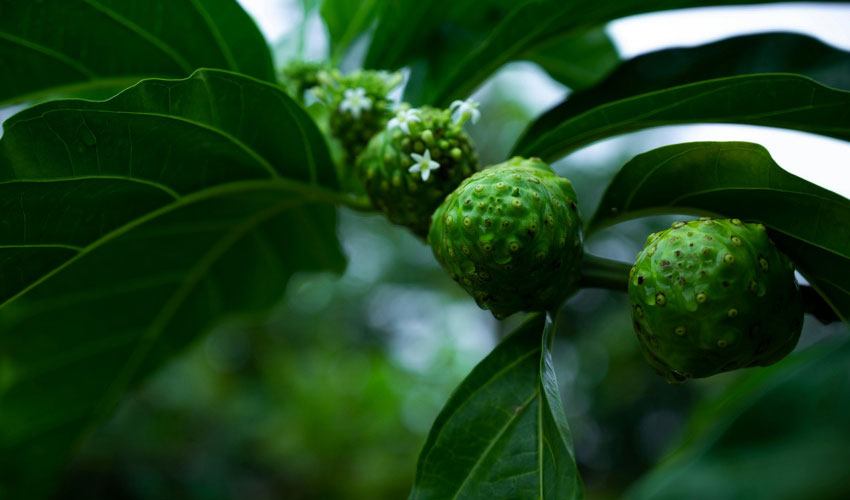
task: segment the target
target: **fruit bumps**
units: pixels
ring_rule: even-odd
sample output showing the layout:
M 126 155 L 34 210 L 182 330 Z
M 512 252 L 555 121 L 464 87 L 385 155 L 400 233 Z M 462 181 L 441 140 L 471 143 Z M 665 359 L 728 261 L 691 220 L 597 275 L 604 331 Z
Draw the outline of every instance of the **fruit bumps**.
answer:
M 558 176 L 544 163 L 538 159 L 513 158 L 507 162 L 486 169 L 471 176 L 446 198 L 434 213 L 428 239 L 436 258 L 457 282 L 473 296 L 479 306 L 490 311 L 499 319 L 518 311 L 544 310 L 558 305 L 576 288 L 582 254 L 581 223 L 577 210 L 575 192 L 568 180 Z
M 696 221 L 674 223 L 670 229 L 649 236 L 631 271 L 628 288 L 633 324 L 643 352 L 650 365 L 672 383 L 751 366 L 766 366 L 776 362 L 789 353 L 797 343 L 802 325 L 803 308 L 792 262 L 771 243 L 764 225 L 745 223 L 737 219 L 717 220 L 703 218 Z
M 478 158 L 470 139 L 462 129 L 462 124 L 452 120 L 449 111 L 425 107 L 421 109 L 405 109 L 398 112 L 396 118 L 390 121 L 388 129 L 375 136 L 358 160 L 359 175 L 374 206 L 381 210 L 394 223 L 407 226 L 423 238 L 428 232 L 432 213 L 445 197 L 478 168 Z
M 336 70 L 319 72 L 317 78 L 319 85 L 313 89 L 314 95 L 331 110 L 329 121 L 330 132 L 340 143 L 345 155 L 344 161 L 348 165 L 353 165 L 356 157 L 364 148 L 373 135 L 382 130 L 392 115 L 391 107 L 392 101 L 387 97 L 391 90 L 400 84 L 403 79 L 401 73 L 389 73 L 381 71 L 360 70 L 344 75 Z

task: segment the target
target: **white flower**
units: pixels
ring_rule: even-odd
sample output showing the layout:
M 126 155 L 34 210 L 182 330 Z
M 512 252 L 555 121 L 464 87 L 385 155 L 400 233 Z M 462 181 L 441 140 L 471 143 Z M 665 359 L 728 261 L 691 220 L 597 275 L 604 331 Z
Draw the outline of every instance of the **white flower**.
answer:
M 426 149 L 423 156 L 416 153 L 411 153 L 411 157 L 416 163 L 408 169 L 410 173 L 420 172 L 422 180 L 425 181 L 430 177 L 430 172 L 439 168 L 440 166 L 438 162 L 431 160 L 430 151 Z
M 370 99 L 366 96 L 366 92 L 364 88 L 359 87 L 354 89 L 346 89 L 344 92 L 344 98 L 339 107 L 340 111 L 347 112 L 354 116 L 355 119 L 359 119 L 362 111 L 371 109 L 372 103 Z
M 397 127 L 401 129 L 405 134 L 410 135 L 409 122 L 421 122 L 418 109 L 410 109 L 408 110 L 402 110 L 397 112 L 396 116 L 389 121 L 387 125 L 387 130 L 392 130 Z
M 471 118 L 473 124 L 477 123 L 480 117 L 480 111 L 477 109 L 480 104 L 472 99 L 468 99 L 464 101 L 456 100 L 452 102 L 449 109 L 452 113 L 451 117 L 454 122 L 462 125 L 466 120 Z

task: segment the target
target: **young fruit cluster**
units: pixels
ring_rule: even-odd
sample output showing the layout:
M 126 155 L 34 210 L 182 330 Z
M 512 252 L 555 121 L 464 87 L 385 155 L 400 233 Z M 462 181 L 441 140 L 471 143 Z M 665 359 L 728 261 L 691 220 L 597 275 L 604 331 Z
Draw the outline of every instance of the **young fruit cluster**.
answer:
M 358 160 L 358 171 L 367 193 L 375 207 L 381 210 L 394 223 L 407 226 L 423 238 L 428 232 L 431 214 L 446 196 L 478 168 L 478 158 L 470 139 L 462 128 L 462 124 L 452 120 L 449 111 L 425 107 L 421 109 L 401 109 L 385 130 L 373 137 Z
M 379 71 L 360 70 L 344 75 L 337 70 L 318 72 L 318 86 L 313 91 L 317 98 L 330 109 L 329 124 L 331 134 L 340 141 L 345 155 L 344 161 L 346 165 L 353 165 L 356 158 L 371 138 L 385 127 L 393 113 L 391 109 L 392 102 L 388 98 L 388 93 L 402 82 L 402 74 Z
M 557 306 L 577 287 L 582 254 L 581 223 L 577 210 L 575 193 L 569 181 L 556 175 L 547 165 L 538 159 L 514 158 L 506 162 L 483 170 L 466 179 L 434 212 L 428 240 L 437 259 L 466 291 L 472 295 L 480 307 L 488 309 L 499 319 L 518 311 L 542 310 Z
M 287 92 L 294 97 L 303 102 L 305 92 L 319 85 L 319 74 L 328 70 L 328 63 L 324 61 L 304 61 L 296 59 L 288 62 L 281 71 L 282 75 L 281 81 Z
M 772 244 L 763 225 L 745 223 L 737 219 L 721 220 L 703 218 L 697 221 L 674 223 L 670 229 L 650 235 L 630 274 L 628 290 L 634 327 L 643 352 L 650 365 L 672 383 L 751 366 L 767 366 L 780 360 L 792 350 L 797 343 L 802 326 L 803 308 L 792 262 Z

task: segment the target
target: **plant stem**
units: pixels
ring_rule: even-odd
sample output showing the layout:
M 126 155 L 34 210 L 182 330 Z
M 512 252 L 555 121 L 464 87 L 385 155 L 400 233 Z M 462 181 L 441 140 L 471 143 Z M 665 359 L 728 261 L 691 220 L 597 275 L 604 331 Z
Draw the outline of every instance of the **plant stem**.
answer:
M 585 288 L 603 288 L 622 292 L 626 292 L 628 287 L 628 278 L 631 265 L 627 263 L 603 258 L 585 253 L 581 272 L 580 287 Z M 805 312 L 811 315 L 824 324 L 828 324 L 841 321 L 841 319 L 825 300 L 810 286 L 800 286 Z
M 375 207 L 371 203 L 368 197 L 364 196 L 359 197 L 343 195 L 339 203 L 355 211 L 368 213 L 372 213 L 376 211 Z
M 629 272 L 632 266 L 627 263 L 600 257 L 585 253 L 583 261 L 579 286 L 583 288 L 603 288 L 623 292 L 627 292 Z

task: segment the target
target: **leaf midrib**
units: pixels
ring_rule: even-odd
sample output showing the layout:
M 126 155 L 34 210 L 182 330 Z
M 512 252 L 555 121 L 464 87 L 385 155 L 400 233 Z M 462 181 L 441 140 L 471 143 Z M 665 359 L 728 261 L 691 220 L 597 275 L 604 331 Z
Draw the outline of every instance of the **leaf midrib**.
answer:
M 504 425 L 490 442 L 468 473 L 451 500 L 457 500 L 469 481 L 473 476 L 485 459 L 491 452 L 496 443 L 500 441 L 501 438 L 507 430 L 528 408 L 528 406 L 534 399 L 540 395 L 540 388 L 538 384 L 530 396 L 521 404 L 521 408 L 513 413 Z
M 587 142 L 587 137 L 593 137 L 611 130 L 631 130 L 635 123 L 641 123 L 640 129 L 647 128 L 658 125 L 670 125 L 700 122 L 708 123 L 723 122 L 730 122 L 730 118 L 705 117 L 698 120 L 687 119 L 655 121 L 646 119 L 695 99 L 702 98 L 717 92 L 727 91 L 737 86 L 764 83 L 779 83 L 796 82 L 811 85 L 812 91 L 823 90 L 845 94 L 850 97 L 850 92 L 828 87 L 802 75 L 783 73 L 765 73 L 708 79 L 644 93 L 617 100 L 596 106 L 576 115 L 569 117 L 547 132 L 514 153 L 524 152 L 529 153 L 533 152 L 543 144 L 551 142 L 550 147 L 543 153 L 537 152 L 542 156 L 560 155 L 575 149 Z M 722 87 L 713 88 L 660 108 L 655 108 L 627 120 L 622 120 L 612 123 L 607 119 L 606 111 L 639 100 L 644 100 L 673 91 L 681 91 L 693 87 L 716 84 L 725 83 Z M 551 141 L 547 138 L 560 136 L 563 130 L 592 114 L 601 114 L 609 125 L 588 130 L 561 141 Z M 738 116 L 735 121 L 755 119 L 773 115 L 831 106 L 836 103 L 828 103 L 817 106 L 809 105 L 781 109 L 777 111 Z
M 495 373 L 482 384 L 477 387 L 465 397 L 461 403 L 457 405 L 450 415 L 444 419 L 444 423 L 448 423 L 456 415 L 479 393 L 492 383 L 501 377 L 505 373 L 511 370 L 531 356 L 539 352 L 540 348 L 537 347 L 525 353 Z M 444 424 L 431 442 L 436 444 L 443 433 L 448 426 Z M 432 446 L 426 455 L 422 458 L 421 462 L 423 467 L 427 463 L 428 459 L 435 448 Z
M 36 116 L 13 122 L 9 127 L 9 131 L 19 125 L 34 121 L 42 120 L 50 114 L 59 114 L 67 112 L 92 113 L 121 115 L 144 116 L 182 122 L 211 132 L 220 136 L 250 156 L 261 167 L 268 172 L 271 177 L 276 178 L 281 177 L 274 167 L 263 157 L 236 137 L 221 129 L 196 120 L 180 116 L 160 113 L 116 110 L 104 110 L 80 108 L 62 108 L 48 110 Z M 309 154 L 311 171 L 316 168 Z
M 152 211 L 128 222 L 105 234 L 83 248 L 70 258 L 27 286 L 17 293 L 0 303 L 1 310 L 51 277 L 85 256 L 116 238 L 149 221 L 167 214 L 190 204 L 218 196 L 258 190 L 277 190 L 298 193 L 304 196 L 304 199 L 313 202 L 340 203 L 340 195 L 314 185 L 308 185 L 283 179 L 273 180 L 256 180 L 235 182 L 204 189 L 185 196 L 169 204 Z

